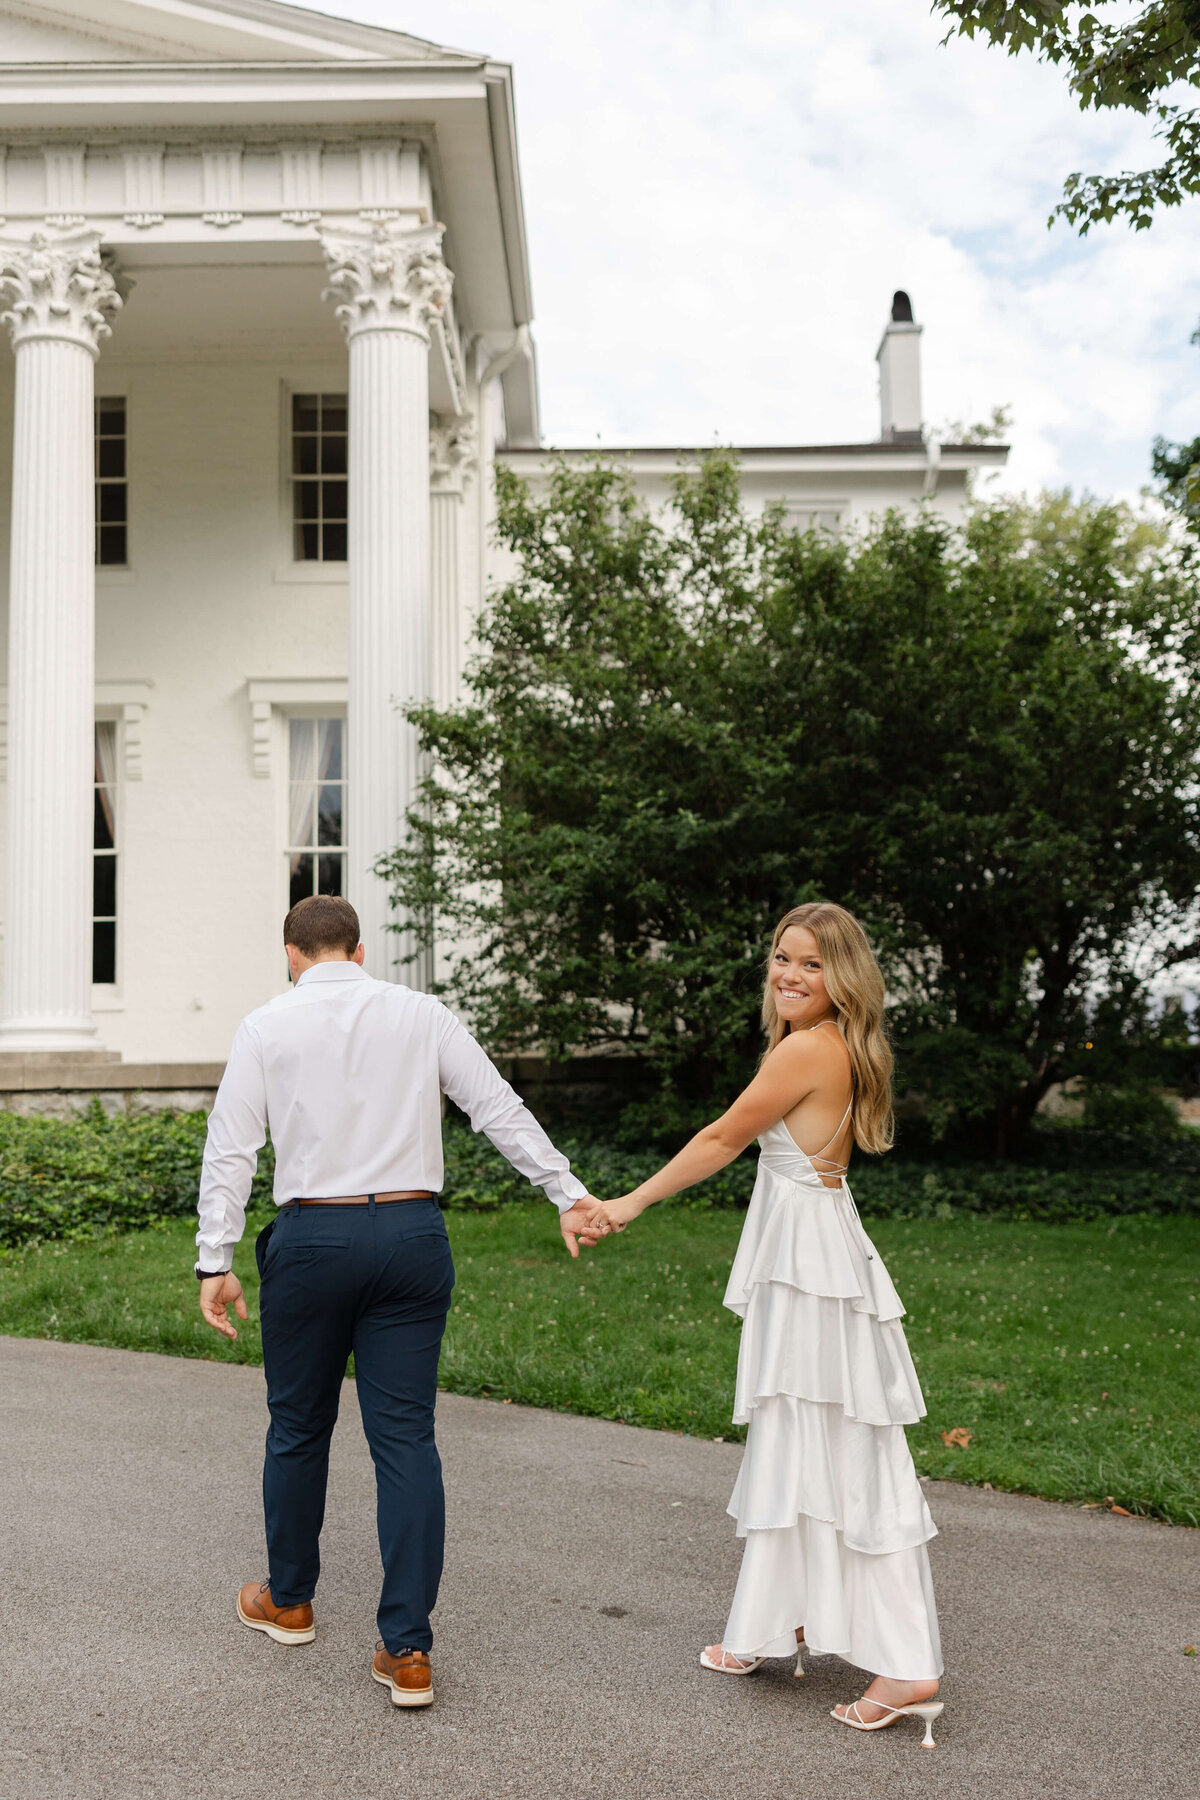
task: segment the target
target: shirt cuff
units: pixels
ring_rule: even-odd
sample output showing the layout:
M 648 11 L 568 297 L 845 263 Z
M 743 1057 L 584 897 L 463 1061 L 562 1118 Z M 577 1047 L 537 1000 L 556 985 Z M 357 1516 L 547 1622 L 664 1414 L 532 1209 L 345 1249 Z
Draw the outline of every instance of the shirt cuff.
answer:
M 194 1269 L 197 1273 L 203 1269 L 206 1274 L 229 1273 L 232 1268 L 233 1252 L 231 1247 L 227 1247 L 218 1253 L 201 1253 L 194 1264 Z
M 568 1172 L 561 1176 L 557 1176 L 543 1184 L 547 1197 L 555 1203 L 561 1213 L 571 1209 L 577 1200 L 587 1197 L 590 1191 L 576 1176 Z

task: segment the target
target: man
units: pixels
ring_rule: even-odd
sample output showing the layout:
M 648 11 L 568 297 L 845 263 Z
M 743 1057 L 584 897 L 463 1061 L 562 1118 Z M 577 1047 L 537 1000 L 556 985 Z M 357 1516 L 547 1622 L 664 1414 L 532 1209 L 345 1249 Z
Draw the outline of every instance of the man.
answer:
M 562 1235 L 571 1255 L 598 1205 L 473 1038 L 436 999 L 366 975 L 356 913 L 344 899 L 314 895 L 292 907 L 283 926 L 293 988 L 243 1020 L 209 1119 L 200 1190 L 197 1273 L 202 1314 L 217 1331 L 236 1339 L 229 1312 L 248 1318 L 241 1285 L 231 1269 L 260 1148 L 269 1128 L 276 1153 L 275 1218 L 257 1239 L 262 1340 L 270 1416 L 263 1481 L 269 1580 L 243 1586 L 236 1602 L 240 1621 L 285 1646 L 311 1642 L 329 1449 L 348 1357 L 353 1352 L 363 1422 L 376 1469 L 383 1586 L 377 1620 L 382 1642 L 371 1671 L 398 1706 L 424 1706 L 432 1700 L 430 1615 L 438 1592 L 444 1546 L 444 1495 L 434 1430 L 437 1366 L 455 1272 L 437 1194 L 442 1184 L 441 1095 L 447 1093 L 510 1161 L 559 1206 Z

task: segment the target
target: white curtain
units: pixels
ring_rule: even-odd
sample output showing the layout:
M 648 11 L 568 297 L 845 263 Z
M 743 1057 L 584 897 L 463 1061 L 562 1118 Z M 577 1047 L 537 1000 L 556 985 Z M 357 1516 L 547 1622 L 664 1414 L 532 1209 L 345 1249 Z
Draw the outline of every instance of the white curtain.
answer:
M 116 722 L 98 722 L 95 727 L 95 778 L 98 785 L 100 801 L 112 842 L 116 842 L 115 815 L 117 772 L 117 733 Z
M 316 801 L 316 749 L 317 731 L 316 722 L 310 719 L 291 719 L 289 723 L 290 742 L 289 747 L 290 767 L 289 846 L 312 846 L 314 835 L 314 817 Z M 290 864 L 293 874 L 298 864 L 300 852 L 294 849 Z

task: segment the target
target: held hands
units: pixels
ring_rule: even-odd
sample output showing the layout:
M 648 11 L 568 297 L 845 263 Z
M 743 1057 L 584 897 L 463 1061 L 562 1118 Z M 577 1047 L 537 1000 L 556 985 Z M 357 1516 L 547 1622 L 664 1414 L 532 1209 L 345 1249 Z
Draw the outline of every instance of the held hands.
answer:
M 623 1231 L 627 1223 L 641 1213 L 645 1204 L 628 1195 L 618 1200 L 603 1202 L 590 1195 L 576 1201 L 570 1209 L 560 1214 L 560 1227 L 565 1244 L 572 1258 L 578 1258 L 580 1242 L 585 1247 L 591 1247 L 613 1232 Z
M 231 1340 L 236 1340 L 239 1334 L 227 1315 L 227 1308 L 231 1306 L 240 1320 L 248 1321 L 248 1312 L 240 1281 L 231 1272 L 203 1280 L 200 1284 L 200 1306 L 203 1317 L 212 1328 Z
M 638 1198 L 636 1192 L 605 1202 L 597 1207 L 591 1220 L 581 1234 L 584 1244 L 590 1247 L 611 1233 L 620 1233 L 645 1210 L 646 1203 Z

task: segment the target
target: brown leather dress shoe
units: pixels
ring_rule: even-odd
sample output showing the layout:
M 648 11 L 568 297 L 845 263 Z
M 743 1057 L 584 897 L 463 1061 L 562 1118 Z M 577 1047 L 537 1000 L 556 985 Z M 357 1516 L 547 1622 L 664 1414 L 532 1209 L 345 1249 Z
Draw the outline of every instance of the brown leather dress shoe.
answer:
M 395 1655 L 382 1646 L 376 1651 L 371 1674 L 375 1680 L 390 1688 L 393 1705 L 400 1707 L 419 1707 L 429 1705 L 433 1698 L 431 1664 L 429 1654 L 421 1650 L 405 1649 Z
M 242 1623 L 252 1629 L 264 1632 L 273 1640 L 284 1645 L 298 1645 L 312 1642 L 316 1635 L 311 1602 L 282 1608 L 274 1605 L 267 1582 L 250 1582 L 243 1586 L 238 1594 L 237 1613 Z

